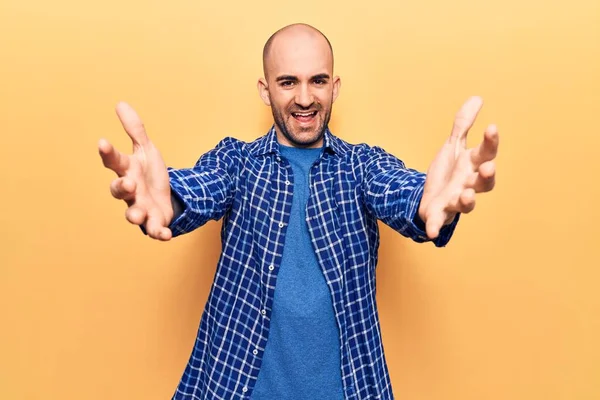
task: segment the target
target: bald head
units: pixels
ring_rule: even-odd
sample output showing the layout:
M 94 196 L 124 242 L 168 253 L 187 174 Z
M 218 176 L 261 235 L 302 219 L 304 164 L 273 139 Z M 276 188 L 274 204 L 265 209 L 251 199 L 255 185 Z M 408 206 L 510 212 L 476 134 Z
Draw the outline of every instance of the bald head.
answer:
M 277 63 L 279 58 L 292 51 L 301 51 L 307 49 L 317 50 L 320 54 L 319 56 L 328 64 L 330 64 L 331 72 L 333 71 L 333 52 L 331 44 L 325 35 L 317 29 L 307 24 L 297 23 L 282 28 L 275 32 L 266 42 L 263 49 L 263 68 L 264 74 L 267 79 L 269 74 L 273 69 L 273 62 Z
M 324 135 L 331 115 L 332 105 L 338 95 L 340 86 L 340 78 L 333 75 L 333 54 L 330 42 L 320 31 L 306 24 L 295 24 L 284 27 L 271 36 L 265 45 L 263 52 L 264 77 L 259 79 L 257 85 L 260 95 L 265 104 L 270 106 L 273 114 L 278 142 L 284 145 L 299 147 L 317 147 L 322 146 Z

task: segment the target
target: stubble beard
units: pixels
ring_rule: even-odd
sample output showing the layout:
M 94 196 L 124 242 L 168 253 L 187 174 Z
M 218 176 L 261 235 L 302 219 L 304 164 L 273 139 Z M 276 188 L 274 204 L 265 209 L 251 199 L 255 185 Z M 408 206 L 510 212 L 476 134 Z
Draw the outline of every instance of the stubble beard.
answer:
M 320 118 L 320 123 L 317 127 L 314 135 L 304 139 L 300 137 L 288 123 L 280 111 L 274 107 L 271 107 L 274 120 L 277 127 L 286 139 L 295 147 L 308 147 L 316 143 L 322 139 L 329 123 L 331 115 L 332 107 L 331 106 L 324 112 L 324 118 Z M 317 111 L 317 117 L 323 115 L 323 108 L 319 107 Z M 288 118 L 295 118 L 286 110 Z M 313 129 L 306 129 L 300 132 L 307 132 Z

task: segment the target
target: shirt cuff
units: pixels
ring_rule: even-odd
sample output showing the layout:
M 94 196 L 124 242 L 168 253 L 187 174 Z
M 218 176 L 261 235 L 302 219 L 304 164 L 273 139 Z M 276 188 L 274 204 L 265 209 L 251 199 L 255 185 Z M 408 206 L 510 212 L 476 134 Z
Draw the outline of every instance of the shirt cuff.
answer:
M 171 199 L 174 212 L 173 218 L 171 222 L 168 227 L 172 233 L 172 237 L 175 237 L 184 233 L 188 231 L 183 228 L 185 219 L 186 220 L 189 208 L 180 196 L 178 192 L 172 189 L 171 190 Z
M 438 247 L 443 247 L 447 245 L 452 236 L 455 229 L 460 218 L 461 213 L 458 213 L 450 224 L 444 225 L 440 230 L 438 237 L 433 240 L 433 243 Z M 427 236 L 426 231 L 425 224 L 419 216 L 417 211 L 414 218 L 412 222 L 413 228 L 419 237 L 425 239 L 422 241 L 431 241 Z

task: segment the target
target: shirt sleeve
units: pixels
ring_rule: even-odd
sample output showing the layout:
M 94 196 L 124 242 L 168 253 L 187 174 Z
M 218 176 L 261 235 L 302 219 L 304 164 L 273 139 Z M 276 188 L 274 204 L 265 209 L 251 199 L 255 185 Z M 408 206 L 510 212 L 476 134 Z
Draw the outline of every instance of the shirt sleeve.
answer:
M 418 215 L 418 211 L 423 193 L 426 174 L 406 167 L 402 161 L 378 147 L 372 147 L 365 155 L 365 166 L 363 178 L 363 194 L 366 207 L 371 212 L 380 220 L 404 236 L 410 238 L 416 242 L 422 242 L 431 241 L 426 235 L 424 223 Z M 450 224 L 443 226 L 438 237 L 432 241 L 437 247 L 443 247 L 448 243 L 457 225 L 460 215 L 459 213 Z
M 172 195 L 175 201 L 179 202 L 180 208 L 169 226 L 174 237 L 190 232 L 203 225 L 210 220 L 220 220 L 230 208 L 234 197 L 238 171 L 241 158 L 235 139 L 225 138 L 214 149 L 202 155 L 193 168 L 181 169 L 168 168 Z

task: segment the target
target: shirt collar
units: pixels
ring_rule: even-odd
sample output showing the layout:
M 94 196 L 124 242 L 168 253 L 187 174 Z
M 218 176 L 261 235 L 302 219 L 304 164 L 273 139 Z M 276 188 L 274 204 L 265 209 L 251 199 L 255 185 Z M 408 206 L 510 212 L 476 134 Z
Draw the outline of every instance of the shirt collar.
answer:
M 269 154 L 274 154 L 278 155 L 280 154 L 275 127 L 274 124 L 267 134 L 253 142 L 251 145 L 251 153 L 256 156 L 259 156 Z M 342 141 L 331 133 L 327 126 L 324 133 L 324 140 L 323 147 L 325 151 L 335 154 L 343 153 L 344 148 Z

